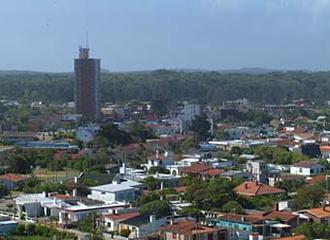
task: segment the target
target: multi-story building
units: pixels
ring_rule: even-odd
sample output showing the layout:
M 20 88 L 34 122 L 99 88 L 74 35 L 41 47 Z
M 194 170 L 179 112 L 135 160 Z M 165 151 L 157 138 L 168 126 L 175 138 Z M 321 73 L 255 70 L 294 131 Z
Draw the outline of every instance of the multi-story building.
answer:
M 99 85 L 100 83 L 100 59 L 90 58 L 89 55 L 89 48 L 79 48 L 79 58 L 74 60 L 75 78 L 75 97 L 76 113 L 81 114 L 89 119 L 98 120 L 100 115 Z

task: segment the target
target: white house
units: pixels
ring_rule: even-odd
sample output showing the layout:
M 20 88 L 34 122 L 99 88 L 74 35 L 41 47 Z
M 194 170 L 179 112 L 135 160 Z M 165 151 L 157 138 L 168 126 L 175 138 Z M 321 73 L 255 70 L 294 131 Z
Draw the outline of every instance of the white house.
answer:
M 174 164 L 174 156 L 173 152 L 166 152 L 162 155 L 163 154 L 160 154 L 158 150 L 156 150 L 156 154 L 153 156 L 148 157 L 147 162 L 148 163 L 144 164 L 143 165 L 146 170 L 150 170 L 150 168 L 155 167 L 159 167 L 166 168 L 166 166 Z
M 90 188 L 92 194 L 88 195 L 88 198 L 103 201 L 106 203 L 111 203 L 116 201 L 123 202 L 131 202 L 135 200 L 139 196 L 143 186 L 143 185 L 144 184 L 133 181 L 120 179 L 120 175 L 117 175 L 111 184 L 96 186 Z
M 295 164 L 290 167 L 290 173 L 296 175 L 300 175 L 307 176 L 316 175 L 325 172 L 325 167 L 315 161 L 302 161 Z
M 92 204 L 86 203 L 78 202 L 78 204 L 64 207 L 64 206 L 60 208 L 59 215 L 59 224 L 66 225 L 70 225 L 79 223 L 79 222 L 92 214 L 99 215 L 107 214 L 108 213 L 114 211 L 118 209 L 122 209 L 127 206 L 125 203 L 121 202 L 114 202 L 106 204 L 102 203 L 103 202 L 98 201 L 98 203 L 90 203 Z
M 24 215 L 27 217 L 39 217 L 45 215 L 45 211 L 46 211 L 44 207 L 45 204 L 52 204 L 53 200 L 49 198 L 48 198 L 46 193 L 37 193 L 35 194 L 24 194 L 14 199 L 16 204 L 17 210 L 19 215 Z
M 122 221 L 119 225 L 119 232 L 124 229 L 129 229 L 130 231 L 129 239 L 145 239 L 145 237 L 151 234 L 156 233 L 159 231 L 161 226 L 165 225 L 167 221 L 167 217 L 161 218 L 157 218 L 156 216 L 152 215 L 141 215 Z

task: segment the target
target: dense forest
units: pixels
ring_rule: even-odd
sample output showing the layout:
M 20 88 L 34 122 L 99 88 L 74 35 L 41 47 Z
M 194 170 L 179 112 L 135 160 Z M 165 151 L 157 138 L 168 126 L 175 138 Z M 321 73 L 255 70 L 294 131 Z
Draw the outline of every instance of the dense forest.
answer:
M 160 70 L 149 72 L 123 73 L 103 73 L 101 77 L 101 93 L 102 101 L 107 102 L 118 102 L 130 100 L 150 100 L 154 99 L 171 100 L 178 100 L 193 99 L 199 102 L 204 103 L 218 104 L 225 100 L 231 100 L 244 97 L 254 102 L 261 103 L 280 103 L 284 100 L 290 100 L 302 98 L 318 102 L 323 102 L 330 99 L 330 72 L 315 72 L 311 73 L 298 71 L 286 72 L 275 72 L 260 74 L 227 73 L 213 72 L 191 72 Z M 13 73 L 9 74 L 2 73 L 0 76 L 0 98 L 17 99 L 31 101 L 40 100 L 46 102 L 54 102 L 61 103 L 73 100 L 74 75 L 72 73 L 52 74 L 35 73 L 17 74 Z

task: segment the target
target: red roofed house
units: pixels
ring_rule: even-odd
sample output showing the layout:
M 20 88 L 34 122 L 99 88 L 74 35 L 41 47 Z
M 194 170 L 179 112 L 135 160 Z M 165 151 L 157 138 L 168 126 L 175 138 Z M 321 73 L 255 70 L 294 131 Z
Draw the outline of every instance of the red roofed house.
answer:
M 206 179 L 210 178 L 214 178 L 219 176 L 223 174 L 225 171 L 221 169 L 216 169 L 204 163 L 195 163 L 188 167 L 186 167 L 183 169 L 181 174 L 184 176 L 191 176 L 193 177 Z
M 5 185 L 8 190 L 12 190 L 16 188 L 19 184 L 25 181 L 31 177 L 27 175 L 9 174 L 5 174 L 0 176 L 0 183 L 4 185 Z
M 185 176 L 200 177 L 203 173 L 212 169 L 212 167 L 203 163 L 195 163 L 188 167 L 185 167 L 182 171 L 182 175 Z
M 258 181 L 245 181 L 245 182 L 241 184 L 235 188 L 235 192 L 240 195 L 248 197 L 253 197 L 269 195 L 273 195 L 285 193 L 285 191 L 281 189 L 269 186 L 269 185 L 259 183 Z
M 221 169 L 217 169 L 213 168 L 201 173 L 201 177 L 202 175 L 203 179 L 210 178 L 214 178 L 222 175 L 225 171 Z
M 310 220 L 314 222 L 321 223 L 330 224 L 330 208 L 329 206 L 326 206 L 317 208 L 306 209 L 299 212 L 302 213 L 306 216 L 309 217 Z
M 117 210 L 117 212 L 110 214 L 104 216 L 104 224 L 108 231 L 112 231 L 117 232 L 119 231 L 119 225 L 121 222 L 129 219 L 140 215 L 140 213 L 136 210 L 138 209 L 130 209 L 129 211 L 125 209 L 121 210 Z
M 330 146 L 326 145 L 321 145 L 320 148 L 321 153 L 323 158 L 325 158 L 325 159 L 330 157 Z
M 188 240 L 192 239 L 205 240 L 227 240 L 227 231 L 224 229 L 207 227 L 199 224 L 194 221 L 188 220 L 183 220 L 178 222 L 171 221 L 171 223 L 162 227 L 160 231 L 161 231 L 161 239 L 168 240 Z
M 280 220 L 281 223 L 290 225 L 291 230 L 297 227 L 298 225 L 299 220 L 299 216 L 290 212 L 280 211 L 272 211 L 264 214 L 264 219 L 269 220 Z

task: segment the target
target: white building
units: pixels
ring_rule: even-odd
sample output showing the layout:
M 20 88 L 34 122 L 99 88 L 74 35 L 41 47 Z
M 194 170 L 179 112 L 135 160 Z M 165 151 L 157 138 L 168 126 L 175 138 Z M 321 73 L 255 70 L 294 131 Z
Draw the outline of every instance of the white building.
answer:
M 53 200 L 50 198 L 48 198 L 46 193 L 38 193 L 34 194 L 26 194 L 19 196 L 13 200 L 15 201 L 18 213 L 20 216 L 24 216 L 32 218 L 39 217 L 47 214 L 47 208 L 45 208 L 46 203 L 47 204 L 53 204 Z
M 123 229 L 129 229 L 130 231 L 129 239 L 145 239 L 145 237 L 151 234 L 156 233 L 160 230 L 160 227 L 166 224 L 167 220 L 167 218 L 157 218 L 156 216 L 152 215 L 141 215 L 122 221 L 119 225 L 119 232 Z
M 315 161 L 302 161 L 295 164 L 290 167 L 290 173 L 296 175 L 310 176 L 319 174 L 325 172 L 325 167 Z
M 166 166 L 174 164 L 174 156 L 173 152 L 169 151 L 170 152 L 165 152 L 164 155 L 160 154 L 158 150 L 156 150 L 156 152 L 155 156 L 152 156 L 148 157 L 147 162 L 146 164 L 143 164 L 144 168 L 148 171 L 153 167 L 159 167 L 166 168 Z
M 122 209 L 127 206 L 125 203 L 121 202 L 114 202 L 106 204 L 105 204 L 101 202 L 93 204 L 88 204 L 78 203 L 80 204 L 65 207 L 61 207 L 60 211 L 59 212 L 59 224 L 66 225 L 70 225 L 79 223 L 79 222 L 92 214 L 99 215 L 106 214 L 119 209 Z
M 103 201 L 106 203 L 110 203 L 118 201 L 121 202 L 131 202 L 135 200 L 139 196 L 143 186 L 143 185 L 144 184 L 129 180 L 122 180 L 119 175 L 117 175 L 111 184 L 96 186 L 90 188 L 92 194 L 88 195 L 88 198 Z

